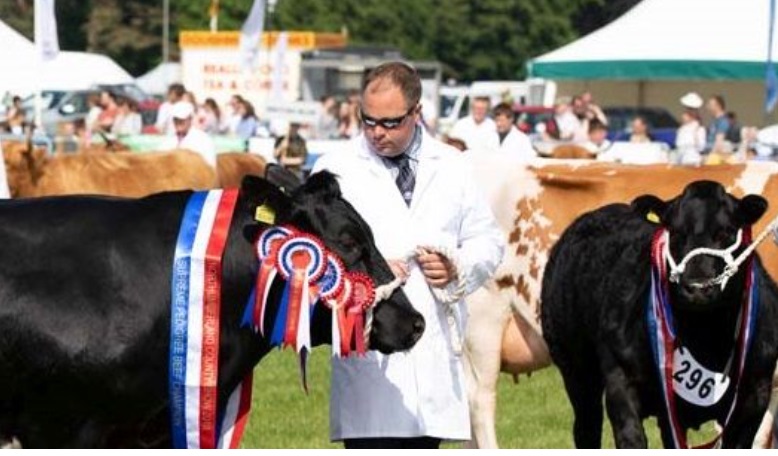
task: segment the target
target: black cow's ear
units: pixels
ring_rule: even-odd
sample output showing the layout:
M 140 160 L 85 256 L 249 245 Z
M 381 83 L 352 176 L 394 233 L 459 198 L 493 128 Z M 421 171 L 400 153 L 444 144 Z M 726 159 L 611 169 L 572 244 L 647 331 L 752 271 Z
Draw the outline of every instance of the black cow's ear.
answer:
M 341 190 L 335 175 L 327 171 L 319 171 L 309 177 L 304 185 L 300 187 L 300 191 L 307 195 L 314 196 L 327 203 L 333 200 L 333 199 L 341 197 Z
M 735 212 L 736 220 L 743 226 L 752 225 L 762 217 L 768 208 L 768 203 L 766 199 L 757 195 L 748 195 L 739 201 Z
M 656 224 L 663 224 L 662 218 L 668 206 L 668 203 L 653 195 L 643 195 L 636 198 L 631 202 L 631 206 L 634 212 L 645 218 L 649 221 Z
M 248 175 L 242 180 L 241 187 L 241 195 L 247 206 L 246 208 L 257 221 L 268 224 L 274 224 L 276 215 L 280 213 L 289 213 L 292 203 L 290 197 L 280 189 L 265 179 L 254 176 Z

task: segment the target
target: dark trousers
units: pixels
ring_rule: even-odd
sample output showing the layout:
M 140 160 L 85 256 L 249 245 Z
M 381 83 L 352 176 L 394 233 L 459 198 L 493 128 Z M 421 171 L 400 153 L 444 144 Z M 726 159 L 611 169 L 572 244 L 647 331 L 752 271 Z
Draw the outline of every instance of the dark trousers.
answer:
M 442 439 L 430 437 L 415 437 L 413 438 L 371 438 L 343 439 L 345 449 L 438 449 Z

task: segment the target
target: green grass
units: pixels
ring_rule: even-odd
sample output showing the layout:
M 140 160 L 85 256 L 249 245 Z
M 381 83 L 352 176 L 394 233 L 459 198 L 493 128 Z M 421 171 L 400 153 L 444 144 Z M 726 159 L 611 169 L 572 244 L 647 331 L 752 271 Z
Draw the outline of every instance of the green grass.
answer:
M 334 444 L 329 441 L 328 409 L 329 387 L 329 346 L 315 349 L 309 363 L 309 395 L 301 389 L 296 357 L 291 350 L 271 352 L 255 370 L 253 404 L 250 419 L 243 442 L 243 448 L 341 448 L 340 444 Z M 511 376 L 502 375 L 498 386 L 497 435 L 501 448 L 572 448 L 572 413 L 559 373 L 555 368 L 549 368 L 521 378 L 515 385 Z M 645 424 L 651 448 L 662 448 L 655 420 L 651 418 Z M 612 434 L 608 425 L 603 434 L 603 445 L 608 448 L 613 448 Z M 712 435 L 709 428 L 693 442 L 698 443 Z

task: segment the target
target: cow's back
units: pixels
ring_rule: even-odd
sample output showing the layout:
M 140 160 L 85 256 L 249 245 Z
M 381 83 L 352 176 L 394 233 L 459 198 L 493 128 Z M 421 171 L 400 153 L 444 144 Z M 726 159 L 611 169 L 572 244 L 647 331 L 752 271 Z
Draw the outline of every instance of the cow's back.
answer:
M 243 152 L 228 152 L 217 155 L 217 165 L 219 184 L 220 188 L 239 188 L 243 178 L 247 175 L 264 176 L 266 163 L 264 159 L 259 155 Z
M 132 197 L 143 197 L 158 192 L 189 189 L 196 190 L 215 188 L 217 181 L 215 171 L 198 154 L 187 151 L 174 151 L 148 154 L 125 153 L 82 155 L 60 155 L 49 158 L 41 164 L 40 177 L 35 184 L 31 194 L 19 194 L 19 196 L 38 196 L 80 194 L 93 194 Z

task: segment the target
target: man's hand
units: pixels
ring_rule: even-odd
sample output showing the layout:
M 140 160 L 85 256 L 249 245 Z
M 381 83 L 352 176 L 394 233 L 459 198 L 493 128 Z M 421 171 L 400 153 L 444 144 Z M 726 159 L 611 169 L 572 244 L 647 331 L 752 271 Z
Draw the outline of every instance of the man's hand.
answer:
M 387 260 L 391 270 L 393 272 L 394 276 L 401 279 L 403 283 L 406 281 L 409 275 L 409 268 L 407 262 L 403 260 Z
M 427 281 L 432 287 L 443 288 L 455 278 L 456 274 L 455 268 L 449 259 L 444 256 L 437 253 L 422 253 L 417 256 L 417 261 Z

